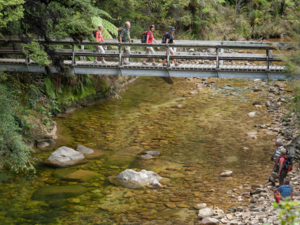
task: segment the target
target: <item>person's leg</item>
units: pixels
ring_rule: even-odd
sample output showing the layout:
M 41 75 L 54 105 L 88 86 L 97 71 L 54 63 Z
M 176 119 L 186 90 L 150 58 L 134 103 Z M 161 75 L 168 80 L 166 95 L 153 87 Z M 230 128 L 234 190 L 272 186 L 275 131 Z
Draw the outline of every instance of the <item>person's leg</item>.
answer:
M 144 54 L 149 55 L 150 53 L 150 49 L 148 46 L 146 49 L 146 53 Z M 145 65 L 147 65 L 146 60 L 147 62 L 147 58 L 144 58 L 144 61 L 142 63 Z
M 154 55 L 155 53 L 154 49 L 151 47 L 149 48 L 150 54 Z M 152 63 L 155 64 L 155 60 L 156 59 L 152 58 Z
M 284 178 L 286 178 L 287 174 L 287 172 L 286 172 L 282 170 L 281 169 L 279 180 L 280 186 L 283 185 Z
M 101 46 L 97 46 L 96 52 L 100 51 L 99 50 L 99 47 Z M 94 62 L 97 62 L 97 57 L 94 57 Z
M 102 46 L 98 46 L 99 48 L 98 52 L 102 54 L 106 53 L 105 52 L 104 48 Z M 104 57 L 102 57 L 102 63 L 106 63 L 106 60 L 105 62 Z
M 129 54 L 131 54 L 130 47 L 129 46 L 125 46 L 124 49 L 125 54 L 131 55 Z M 127 64 L 129 64 L 129 62 L 126 62 L 126 57 L 122 58 L 124 59 L 124 63 Z

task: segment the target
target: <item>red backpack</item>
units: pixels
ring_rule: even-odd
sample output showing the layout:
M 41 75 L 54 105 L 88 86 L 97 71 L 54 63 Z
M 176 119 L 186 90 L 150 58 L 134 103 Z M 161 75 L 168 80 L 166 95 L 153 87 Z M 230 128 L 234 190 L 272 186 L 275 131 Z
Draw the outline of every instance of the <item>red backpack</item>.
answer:
M 148 31 L 144 31 L 141 38 L 141 43 L 146 43 L 147 37 L 147 35 Z
M 282 157 L 286 160 L 285 161 L 284 164 L 282 168 L 282 170 L 286 171 L 284 172 L 288 172 L 292 171 L 293 165 L 292 159 L 291 155 L 286 155 Z

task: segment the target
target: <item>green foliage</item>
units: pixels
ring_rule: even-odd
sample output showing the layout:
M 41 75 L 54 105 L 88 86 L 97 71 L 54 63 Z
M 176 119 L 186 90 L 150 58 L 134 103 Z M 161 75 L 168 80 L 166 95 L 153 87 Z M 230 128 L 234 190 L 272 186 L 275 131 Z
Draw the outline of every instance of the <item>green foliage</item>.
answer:
M 104 19 L 98 16 L 96 17 L 92 17 L 92 24 L 95 29 L 98 29 L 98 25 L 101 24 L 103 25 L 103 29 L 102 31 L 104 40 L 105 39 L 110 39 L 114 38 L 110 35 L 113 34 L 116 38 L 118 35 L 118 29 L 115 25 Z
M 23 49 L 23 51 L 27 56 L 28 54 L 29 58 L 35 61 L 41 66 L 48 66 L 50 63 L 49 59 L 48 61 L 48 56 L 46 52 L 44 50 L 43 46 L 42 46 L 38 43 L 34 41 L 30 42 L 32 43 L 25 44 L 21 44 Z
M 300 220 L 300 216 L 299 205 L 298 201 L 280 201 L 280 205 L 276 203 L 273 203 L 273 207 L 279 209 L 279 221 L 281 225 L 295 225 L 299 224 Z
M 22 4 L 26 3 L 25 2 L 24 0 L 0 0 L 0 29 L 7 26 L 7 23 L 21 19 L 23 16 L 23 12 L 24 10 Z
M 13 170 L 17 171 L 21 169 L 26 170 L 33 169 L 29 161 L 30 154 L 32 150 L 23 142 L 22 135 L 18 132 L 22 131 L 16 118 L 18 118 L 16 111 L 18 104 L 11 92 L 7 89 L 5 85 L 0 84 L 0 136 L 0 167 L 9 166 Z

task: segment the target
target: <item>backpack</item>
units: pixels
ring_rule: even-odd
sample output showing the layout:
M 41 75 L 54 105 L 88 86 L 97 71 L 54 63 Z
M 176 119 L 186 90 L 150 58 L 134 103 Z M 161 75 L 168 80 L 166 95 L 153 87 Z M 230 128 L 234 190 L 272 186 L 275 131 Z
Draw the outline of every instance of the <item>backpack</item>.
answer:
M 167 35 L 170 33 L 166 32 L 163 34 L 162 43 L 166 43 Z
M 121 26 L 118 30 L 118 41 L 121 33 L 121 31 L 125 28 L 122 27 Z M 122 41 L 125 41 L 126 39 L 125 40 L 123 36 L 122 38 Z M 127 28 L 126 30 L 126 34 L 128 32 Z
M 292 157 L 291 155 L 286 155 L 282 157 L 286 160 L 285 161 L 284 165 L 282 169 L 286 172 L 288 172 L 292 171 L 293 166 Z
M 93 30 L 92 33 L 95 38 L 96 38 L 96 36 L 97 30 Z M 100 33 L 98 33 L 98 38 L 100 35 Z
M 141 38 L 141 43 L 146 43 L 147 37 L 147 35 L 148 31 L 144 31 Z

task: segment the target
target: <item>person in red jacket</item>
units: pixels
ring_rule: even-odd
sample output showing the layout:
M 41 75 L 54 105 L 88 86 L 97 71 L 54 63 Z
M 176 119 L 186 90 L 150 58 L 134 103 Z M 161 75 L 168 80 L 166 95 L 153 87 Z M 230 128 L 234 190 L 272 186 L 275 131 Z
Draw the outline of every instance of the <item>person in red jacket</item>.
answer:
M 146 43 L 148 43 L 152 44 L 153 42 L 157 43 L 155 39 L 154 38 L 153 31 L 155 30 L 155 26 L 153 25 L 151 25 L 149 31 L 147 33 L 146 39 Z M 146 55 L 151 54 L 155 54 L 155 52 L 152 47 L 147 47 L 146 50 Z M 153 57 L 152 61 L 152 65 L 155 66 L 156 66 L 155 60 Z M 146 61 L 147 59 L 145 58 L 143 62 L 144 65 L 147 65 Z
M 103 26 L 101 23 L 99 26 L 98 24 L 98 30 L 96 32 L 95 36 L 96 40 L 100 43 L 103 43 L 104 41 L 102 34 Z M 97 46 L 97 49 L 98 53 L 105 53 L 104 48 L 101 46 Z M 102 57 L 102 63 L 105 64 L 106 64 L 106 60 L 105 62 L 104 57 Z M 98 63 L 97 58 L 98 57 L 95 57 L 95 61 L 93 62 Z

